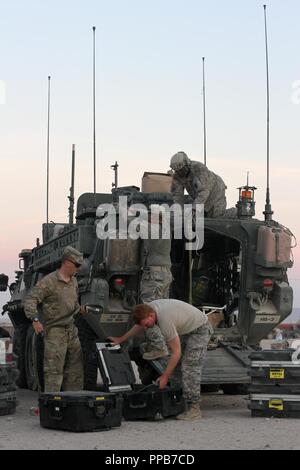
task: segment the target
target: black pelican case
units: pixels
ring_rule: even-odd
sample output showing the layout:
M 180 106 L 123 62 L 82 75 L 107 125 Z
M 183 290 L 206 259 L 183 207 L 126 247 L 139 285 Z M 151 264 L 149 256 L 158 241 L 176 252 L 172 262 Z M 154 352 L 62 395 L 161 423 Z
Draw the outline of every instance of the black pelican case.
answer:
M 297 351 L 290 349 L 286 350 L 275 350 L 255 352 L 250 355 L 251 363 L 251 368 L 250 372 L 251 380 L 251 384 L 249 388 L 249 393 L 260 394 L 277 394 L 286 395 L 291 394 L 296 395 L 300 394 L 300 361 L 298 357 L 292 360 L 292 356 L 298 356 Z
M 250 402 L 248 407 L 251 411 L 252 417 L 275 418 L 300 418 L 300 395 L 285 395 L 277 394 L 279 395 L 261 394 L 250 394 Z
M 39 398 L 40 420 L 41 427 L 76 432 L 87 432 L 105 430 L 120 426 L 122 418 L 122 409 L 123 401 L 122 397 L 112 393 L 81 391 L 76 392 L 42 393 Z
M 99 367 L 106 390 L 114 393 L 118 393 L 122 394 L 123 400 L 123 417 L 127 420 L 152 420 L 175 416 L 185 410 L 185 403 L 181 390 L 170 387 L 160 391 L 158 385 L 152 384 L 147 386 L 136 384 L 135 375 L 131 363 L 130 358 L 127 351 L 120 348 L 120 346 L 115 346 L 105 343 L 97 343 Z

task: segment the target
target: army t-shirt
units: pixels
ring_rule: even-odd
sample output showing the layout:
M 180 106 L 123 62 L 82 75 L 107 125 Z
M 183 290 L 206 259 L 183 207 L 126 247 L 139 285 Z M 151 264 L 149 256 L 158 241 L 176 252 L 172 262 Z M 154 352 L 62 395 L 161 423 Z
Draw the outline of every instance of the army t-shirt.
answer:
M 148 304 L 153 308 L 157 316 L 157 323 L 163 335 L 167 342 L 178 336 L 183 336 L 208 323 L 208 320 L 206 315 L 195 307 L 179 300 L 173 299 L 159 299 L 153 301 Z

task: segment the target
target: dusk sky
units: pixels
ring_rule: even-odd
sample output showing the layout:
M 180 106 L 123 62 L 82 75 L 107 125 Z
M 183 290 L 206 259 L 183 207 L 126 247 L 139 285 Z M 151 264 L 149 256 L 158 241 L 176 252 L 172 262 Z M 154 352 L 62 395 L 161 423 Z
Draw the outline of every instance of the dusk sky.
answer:
M 170 158 L 178 150 L 184 150 L 191 159 L 203 161 L 202 56 L 206 58 L 207 112 L 207 164 L 210 169 L 222 176 L 227 185 L 228 207 L 235 205 L 238 195 L 237 187 L 246 183 L 246 174 L 250 171 L 250 184 L 257 186 L 257 218 L 263 218 L 266 181 L 266 99 L 264 27 L 263 0 L 217 0 L 213 2 L 198 0 L 109 0 L 59 0 L 46 1 L 34 0 L 0 0 L 0 218 L 1 222 L 0 249 L 0 272 L 8 274 L 12 283 L 21 249 L 33 247 L 46 216 L 47 76 L 51 75 L 50 180 L 50 221 L 67 222 L 71 167 L 71 145 L 76 144 L 76 195 L 93 190 L 92 123 L 92 26 L 96 25 L 97 61 L 97 191 L 110 192 L 113 175 L 110 165 L 119 161 L 119 185 L 139 185 L 144 171 L 168 171 Z M 289 227 L 300 241 L 299 195 L 300 169 L 299 157 L 300 95 L 300 0 L 270 0 L 267 4 L 270 62 L 271 134 L 271 197 L 274 219 Z M 298 246 L 293 250 L 296 266 L 288 272 L 295 295 L 294 307 L 300 307 L 300 250 Z M 0 307 L 9 296 L 0 294 Z

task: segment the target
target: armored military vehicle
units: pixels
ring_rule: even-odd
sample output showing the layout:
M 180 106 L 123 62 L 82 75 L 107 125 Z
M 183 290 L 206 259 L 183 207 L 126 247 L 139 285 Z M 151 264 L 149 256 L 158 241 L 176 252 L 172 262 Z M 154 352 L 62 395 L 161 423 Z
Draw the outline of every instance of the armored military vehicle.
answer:
M 248 355 L 268 333 L 288 316 L 292 310 L 293 291 L 288 282 L 287 271 L 292 265 L 291 257 L 292 235 L 288 229 L 267 217 L 263 220 L 254 219 L 255 211 L 254 192 L 256 188 L 247 186 L 240 188 L 235 218 L 227 214 L 219 219 L 204 218 L 204 243 L 202 248 L 194 251 L 185 251 L 185 240 L 173 239 L 172 244 L 172 263 L 173 281 L 170 297 L 190 302 L 207 313 L 215 328 L 203 373 L 202 382 L 207 389 L 222 388 L 225 393 L 237 393 L 249 382 L 248 369 Z M 120 237 L 101 239 L 97 238 L 98 208 L 106 204 L 114 204 L 118 218 L 118 196 L 126 196 L 128 206 L 141 202 L 149 208 L 154 204 L 173 204 L 171 194 L 167 192 L 143 192 L 134 186 L 113 189 L 111 194 L 86 193 L 81 195 L 77 202 L 76 222 L 43 224 L 43 241 L 31 249 L 23 249 L 20 254 L 19 269 L 16 273 L 16 281 L 10 286 L 11 298 L 4 308 L 15 327 L 14 350 L 18 356 L 19 386 L 34 389 L 43 383 L 42 370 L 43 342 L 41 336 L 37 337 L 23 310 L 24 297 L 41 278 L 58 267 L 65 247 L 71 245 L 84 254 L 84 262 L 78 276 L 81 303 L 88 306 L 88 314 L 76 319 L 84 357 L 85 377 L 85 389 L 95 389 L 97 374 L 95 343 L 96 338 L 105 341 L 108 336 L 121 336 L 131 325 L 131 309 L 139 300 L 139 285 L 141 273 L 141 240 Z M 155 378 L 156 372 L 142 358 L 136 341 L 129 345 L 130 356 L 138 365 L 142 382 L 147 383 Z

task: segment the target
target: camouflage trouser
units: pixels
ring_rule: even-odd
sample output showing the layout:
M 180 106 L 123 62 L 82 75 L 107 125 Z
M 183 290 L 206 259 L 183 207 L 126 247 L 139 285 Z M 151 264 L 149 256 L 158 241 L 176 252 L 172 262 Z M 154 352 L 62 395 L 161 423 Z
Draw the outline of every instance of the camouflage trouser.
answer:
M 169 292 L 172 281 L 172 275 L 169 268 L 163 268 L 166 270 L 160 271 L 152 271 L 150 267 L 150 270 L 145 270 L 143 273 L 140 286 L 140 298 L 143 303 L 147 303 L 158 299 L 169 298 Z M 145 331 L 146 345 L 143 345 L 143 353 L 147 350 L 163 350 L 168 351 L 167 345 L 159 327 L 155 324 L 154 327 Z
M 83 365 L 81 348 L 77 328 L 73 325 L 67 326 L 53 327 L 45 328 L 44 368 L 45 392 L 57 392 L 62 389 L 65 391 L 75 391 L 83 389 Z
M 207 346 L 213 331 L 212 326 L 208 323 L 201 327 L 186 335 L 180 336 L 180 338 L 182 353 L 181 359 L 174 371 L 171 378 L 171 385 L 177 387 L 182 387 L 183 391 L 183 395 L 187 403 L 192 403 L 199 402 L 201 389 L 201 378 L 203 365 L 207 350 Z
M 169 268 L 165 268 L 161 271 L 154 271 L 149 268 L 143 272 L 140 284 L 140 298 L 143 303 L 148 303 L 158 299 L 169 298 L 169 291 L 172 280 L 172 276 L 171 272 Z

